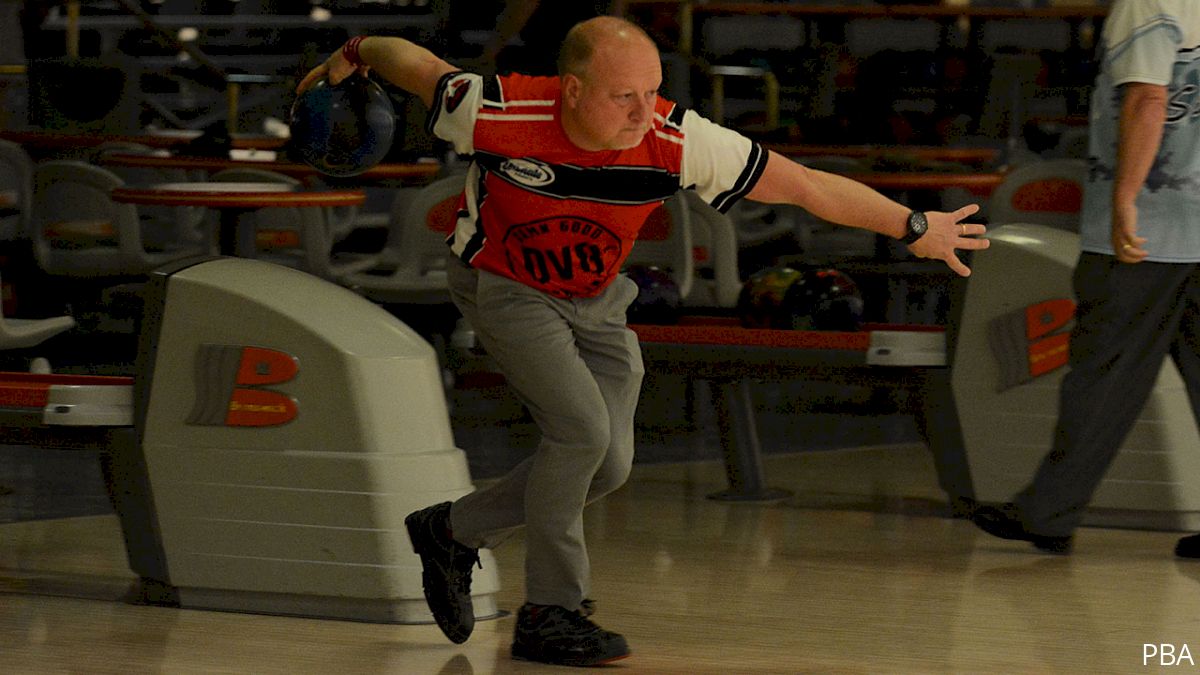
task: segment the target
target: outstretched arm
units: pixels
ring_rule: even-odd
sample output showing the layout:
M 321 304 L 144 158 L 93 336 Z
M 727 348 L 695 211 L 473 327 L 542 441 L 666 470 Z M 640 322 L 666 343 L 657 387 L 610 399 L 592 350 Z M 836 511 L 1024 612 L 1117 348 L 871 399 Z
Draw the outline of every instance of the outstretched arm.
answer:
M 297 93 L 302 92 L 321 78 L 327 76 L 331 84 L 336 84 L 357 71 L 365 74 L 370 68 L 389 82 L 419 97 L 427 106 L 431 106 L 437 83 L 444 74 L 461 70 L 438 57 L 428 50 L 405 39 L 396 37 L 371 36 L 355 38 L 333 54 L 323 63 L 310 71 L 297 86 Z
M 789 203 L 802 207 L 822 219 L 848 226 L 869 230 L 898 239 L 905 235 L 907 218 L 911 210 L 863 184 L 846 177 L 805 167 L 772 151 L 762 177 L 746 198 L 767 203 Z M 962 276 L 968 276 L 971 270 L 956 256 L 957 249 L 976 250 L 986 249 L 990 242 L 976 237 L 986 231 L 985 225 L 961 222 L 979 210 L 978 205 L 969 205 L 952 212 L 925 212 L 929 225 L 926 234 L 908 247 L 918 257 L 944 260 L 949 267 Z

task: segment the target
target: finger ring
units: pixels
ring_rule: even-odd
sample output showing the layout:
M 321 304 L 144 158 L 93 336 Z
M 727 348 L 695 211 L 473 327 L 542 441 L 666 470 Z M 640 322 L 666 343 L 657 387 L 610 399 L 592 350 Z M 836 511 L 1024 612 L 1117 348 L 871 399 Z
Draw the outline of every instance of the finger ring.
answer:
M 1132 249 L 1132 246 L 1128 244 L 1124 244 L 1122 247 L 1122 250 Z
M 966 236 L 967 232 L 967 228 L 965 224 L 960 224 L 960 226 L 962 230 L 962 236 Z

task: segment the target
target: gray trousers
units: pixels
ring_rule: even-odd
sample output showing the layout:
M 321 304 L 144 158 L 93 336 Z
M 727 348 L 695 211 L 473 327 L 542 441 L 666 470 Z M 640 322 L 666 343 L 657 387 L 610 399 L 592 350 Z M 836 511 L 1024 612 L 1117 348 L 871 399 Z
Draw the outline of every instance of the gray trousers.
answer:
M 1086 507 L 1148 399 L 1166 355 L 1170 355 L 1183 378 L 1196 420 L 1200 425 L 1200 264 L 1139 263 L 1126 265 L 1107 255 L 1082 253 L 1072 279 L 1077 300 L 1077 316 L 1070 343 L 1070 370 L 1061 384 L 1059 416 L 1052 449 L 1043 460 L 1031 483 L 1014 498 L 1029 531 L 1046 536 L 1068 536 L 1080 524 Z
M 634 449 L 633 424 L 644 371 L 638 339 L 626 325 L 626 309 L 639 292 L 635 283 L 622 275 L 595 298 L 559 299 L 503 277 L 469 268 L 451 255 L 447 270 L 452 298 L 519 399 L 527 406 L 542 435 L 535 453 L 496 482 L 458 499 L 451 508 L 451 526 L 455 540 L 472 547 L 493 547 L 523 525 L 526 538 L 526 601 L 578 610 L 590 591 L 590 569 L 584 538 L 582 516 L 584 506 L 623 485 L 630 472 Z

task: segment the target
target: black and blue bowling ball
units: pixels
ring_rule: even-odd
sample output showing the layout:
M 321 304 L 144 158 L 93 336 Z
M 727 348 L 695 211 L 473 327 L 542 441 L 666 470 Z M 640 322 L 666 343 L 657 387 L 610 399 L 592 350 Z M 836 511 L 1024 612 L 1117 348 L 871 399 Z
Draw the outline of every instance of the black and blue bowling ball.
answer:
M 640 264 L 633 264 L 625 267 L 624 274 L 636 283 L 639 289 L 639 294 L 627 309 L 627 319 L 629 323 L 652 324 L 672 324 L 678 322 L 682 309 L 682 298 L 679 286 L 669 273 L 659 267 Z
M 737 311 L 742 325 L 749 328 L 789 329 L 793 326 L 791 314 L 785 303 L 786 296 L 790 287 L 802 278 L 802 272 L 789 266 L 770 266 L 752 274 L 744 284 L 738 298 Z
M 784 301 L 791 323 L 791 328 L 801 330 L 840 331 L 854 331 L 859 329 L 863 323 L 864 305 L 863 296 L 854 281 L 843 272 L 830 268 L 805 270 L 799 279 L 787 289 Z
M 386 92 L 376 83 L 367 77 L 355 74 L 333 86 L 324 78 L 299 95 L 293 105 L 290 118 L 291 150 L 304 162 L 325 174 L 342 177 L 357 175 L 379 163 L 391 148 L 395 133 L 395 110 Z

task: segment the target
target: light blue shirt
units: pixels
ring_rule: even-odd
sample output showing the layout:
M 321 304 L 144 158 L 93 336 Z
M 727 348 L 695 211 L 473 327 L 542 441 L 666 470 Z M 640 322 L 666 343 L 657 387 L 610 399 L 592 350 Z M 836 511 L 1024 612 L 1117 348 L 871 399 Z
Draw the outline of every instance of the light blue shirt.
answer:
M 1200 0 L 1116 0 L 1104 27 L 1101 67 L 1092 96 L 1089 126 L 1090 177 L 1084 193 L 1080 244 L 1084 251 L 1111 254 L 1111 195 L 1115 171 L 1122 84 L 1137 82 L 1168 86 L 1167 119 L 1159 152 L 1136 202 L 1138 210 L 1138 235 L 1146 238 L 1147 260 L 1161 262 L 1200 262 Z

